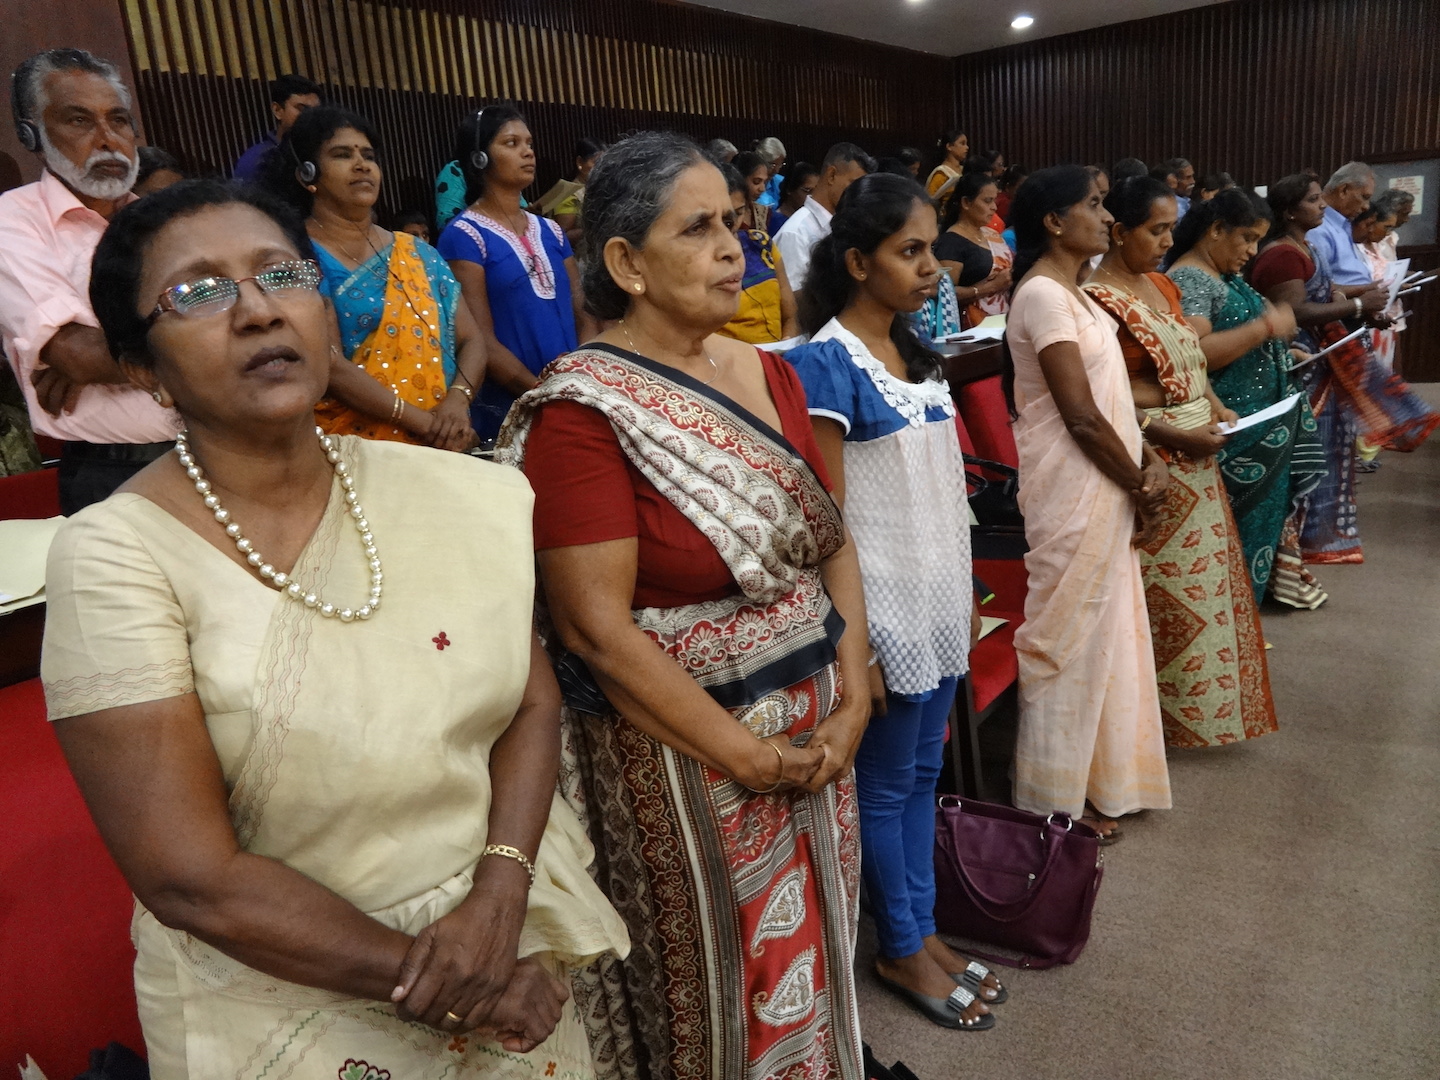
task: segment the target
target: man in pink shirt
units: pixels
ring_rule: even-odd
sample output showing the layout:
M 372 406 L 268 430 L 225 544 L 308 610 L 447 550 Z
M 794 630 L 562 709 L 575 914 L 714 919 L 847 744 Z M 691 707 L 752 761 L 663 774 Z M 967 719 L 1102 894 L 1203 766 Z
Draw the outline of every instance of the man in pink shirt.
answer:
M 64 441 L 59 478 L 62 511 L 67 515 L 104 498 L 170 447 L 178 426 L 174 412 L 129 383 L 109 353 L 88 299 L 92 254 L 112 215 L 135 198 L 131 191 L 138 166 L 135 129 L 127 92 L 113 64 L 78 49 L 55 49 L 30 57 L 17 70 L 12 81 L 12 109 L 19 141 L 43 160 L 42 180 L 0 195 L 0 341 L 25 395 L 34 430 Z

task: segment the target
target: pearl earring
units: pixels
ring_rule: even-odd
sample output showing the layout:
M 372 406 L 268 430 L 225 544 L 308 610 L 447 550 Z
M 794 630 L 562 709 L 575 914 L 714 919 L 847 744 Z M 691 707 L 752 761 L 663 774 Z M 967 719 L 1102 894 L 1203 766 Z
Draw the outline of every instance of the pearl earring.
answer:
M 643 287 L 642 283 L 635 283 L 634 288 L 637 293 L 643 292 Z

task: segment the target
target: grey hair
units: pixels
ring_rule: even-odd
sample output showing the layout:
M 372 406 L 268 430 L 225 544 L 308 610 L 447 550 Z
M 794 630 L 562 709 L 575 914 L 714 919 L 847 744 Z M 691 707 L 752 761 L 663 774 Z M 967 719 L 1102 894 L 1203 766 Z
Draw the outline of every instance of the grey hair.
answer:
M 1398 189 L 1387 189 L 1372 199 L 1367 210 L 1358 215 L 1357 220 L 1373 218 L 1379 221 L 1413 207 L 1414 197 L 1411 193 Z
M 776 137 L 771 136 L 763 138 L 757 141 L 754 146 L 755 151 L 759 153 L 766 159 L 767 163 L 778 157 L 782 158 L 786 156 L 786 149 L 782 142 Z
M 114 63 L 96 56 L 87 51 L 73 48 L 57 48 L 33 55 L 22 62 L 12 77 L 12 109 L 17 120 L 24 120 L 39 124 L 46 105 L 45 80 L 49 75 L 57 72 L 72 71 L 98 75 L 107 80 L 115 90 L 125 108 L 131 108 L 131 96 Z
M 678 133 L 641 132 L 608 149 L 588 178 L 581 222 L 591 254 L 585 263 L 583 280 L 586 308 L 600 319 L 618 319 L 625 315 L 631 299 L 612 278 L 602 255 L 608 240 L 619 236 L 641 250 L 651 229 L 668 206 L 675 184 L 686 170 L 700 164 L 715 166 L 692 140 Z
M 737 147 L 727 139 L 717 138 L 710 141 L 706 147 L 706 153 L 710 156 L 717 159 L 725 159 L 727 154 L 731 158 L 739 152 Z
M 1350 161 L 1343 165 L 1333 173 L 1324 186 L 1324 192 L 1332 192 L 1344 185 L 1360 185 L 1373 179 L 1373 171 L 1368 164 L 1358 161 Z

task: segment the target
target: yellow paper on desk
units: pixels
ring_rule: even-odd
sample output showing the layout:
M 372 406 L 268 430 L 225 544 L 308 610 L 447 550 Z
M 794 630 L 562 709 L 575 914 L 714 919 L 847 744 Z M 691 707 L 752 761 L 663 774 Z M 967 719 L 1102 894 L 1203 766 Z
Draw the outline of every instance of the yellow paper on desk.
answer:
M 985 318 L 978 326 L 979 328 L 1004 330 L 1007 324 L 1005 314 L 994 314 Z
M 0 521 L 0 614 L 43 601 L 46 561 L 50 545 L 64 517 L 48 519 Z

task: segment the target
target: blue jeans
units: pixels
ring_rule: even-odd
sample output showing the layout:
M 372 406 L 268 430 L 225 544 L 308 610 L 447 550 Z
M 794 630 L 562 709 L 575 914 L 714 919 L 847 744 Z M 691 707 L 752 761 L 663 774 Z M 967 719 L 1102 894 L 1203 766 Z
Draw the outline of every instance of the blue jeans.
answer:
M 943 680 L 926 702 L 915 702 L 887 694 L 888 712 L 871 720 L 854 762 L 861 832 L 862 874 L 876 925 L 880 952 L 887 960 L 910 956 L 923 949 L 923 938 L 934 934 L 935 881 L 934 877 L 935 793 L 943 757 L 944 734 L 959 680 L 953 677 Z

